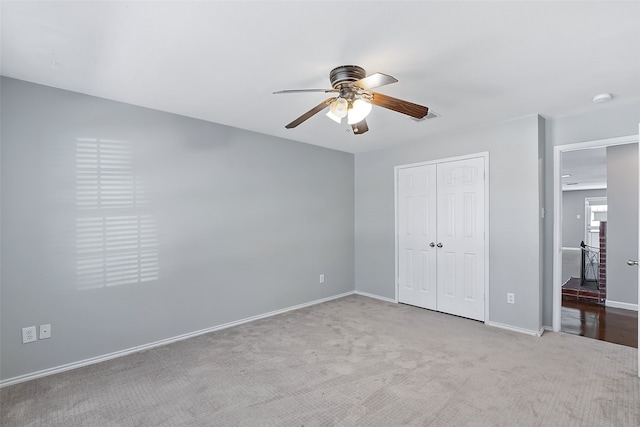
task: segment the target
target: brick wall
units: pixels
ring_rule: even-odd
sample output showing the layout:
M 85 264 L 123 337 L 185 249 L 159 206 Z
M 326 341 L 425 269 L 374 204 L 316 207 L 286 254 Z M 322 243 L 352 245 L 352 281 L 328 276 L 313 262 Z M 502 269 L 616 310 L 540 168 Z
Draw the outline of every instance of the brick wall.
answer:
M 606 299 L 606 239 L 607 221 L 601 221 L 599 231 L 599 247 L 600 251 L 599 274 L 599 282 L 600 300 L 603 301 Z

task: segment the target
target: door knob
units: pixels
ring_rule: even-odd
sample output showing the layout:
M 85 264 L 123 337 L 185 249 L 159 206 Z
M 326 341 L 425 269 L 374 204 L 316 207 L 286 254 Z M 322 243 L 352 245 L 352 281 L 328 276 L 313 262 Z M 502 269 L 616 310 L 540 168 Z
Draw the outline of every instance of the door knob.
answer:
M 434 246 L 435 248 L 435 243 L 434 242 L 430 242 L 429 246 L 433 248 Z
M 442 248 L 443 247 L 442 243 L 438 243 L 437 246 L 438 248 Z
M 627 260 L 627 264 L 630 266 L 638 266 L 638 261 L 636 260 Z

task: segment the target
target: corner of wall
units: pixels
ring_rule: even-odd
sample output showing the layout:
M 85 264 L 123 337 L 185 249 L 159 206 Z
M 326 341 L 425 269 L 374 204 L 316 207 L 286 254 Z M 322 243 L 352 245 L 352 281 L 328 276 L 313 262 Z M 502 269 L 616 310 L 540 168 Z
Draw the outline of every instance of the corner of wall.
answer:
M 538 115 L 538 158 L 539 168 L 538 172 L 539 186 L 539 210 L 540 214 L 539 231 L 539 258 L 540 262 L 539 269 L 539 327 L 542 327 L 544 323 L 544 309 L 545 295 L 544 288 L 546 269 L 545 256 L 544 258 L 546 240 L 545 236 L 546 210 L 545 202 L 546 200 L 546 166 L 545 162 L 546 146 L 546 120 L 540 115 Z

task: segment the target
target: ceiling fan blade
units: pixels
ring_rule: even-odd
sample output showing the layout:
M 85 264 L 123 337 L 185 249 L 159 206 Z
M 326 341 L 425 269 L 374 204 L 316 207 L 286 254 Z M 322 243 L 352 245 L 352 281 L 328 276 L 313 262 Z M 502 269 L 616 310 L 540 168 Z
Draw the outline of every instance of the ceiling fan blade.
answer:
M 357 135 L 363 134 L 369 130 L 367 123 L 365 119 L 363 119 L 363 120 L 357 123 L 351 125 L 354 134 Z
M 327 99 L 299 117 L 284 127 L 288 129 L 294 128 L 302 123 L 311 117 L 324 109 L 330 105 L 337 97 L 333 97 Z
M 355 82 L 354 85 L 361 88 L 366 90 L 398 82 L 398 80 L 391 76 L 381 73 L 375 73 Z
M 425 106 L 423 106 L 374 92 L 370 92 L 372 98 L 370 102 L 374 105 L 389 109 L 419 119 L 424 117 L 428 114 L 429 108 Z
M 335 89 L 296 89 L 292 90 L 282 90 L 273 92 L 273 94 L 280 94 L 295 93 L 316 92 L 328 93 L 333 92 L 337 92 L 337 90 Z

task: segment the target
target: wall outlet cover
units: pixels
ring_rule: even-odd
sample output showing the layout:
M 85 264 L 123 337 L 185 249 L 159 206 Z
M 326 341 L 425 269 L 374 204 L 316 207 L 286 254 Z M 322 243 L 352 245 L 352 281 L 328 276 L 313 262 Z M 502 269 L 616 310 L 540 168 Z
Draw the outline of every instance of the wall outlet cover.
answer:
M 32 326 L 28 327 L 22 328 L 22 336 L 23 344 L 34 342 L 37 340 L 36 332 L 36 328 L 35 326 Z
M 40 325 L 39 335 L 39 339 L 46 339 L 51 337 L 51 325 L 49 324 L 43 324 L 45 325 Z

